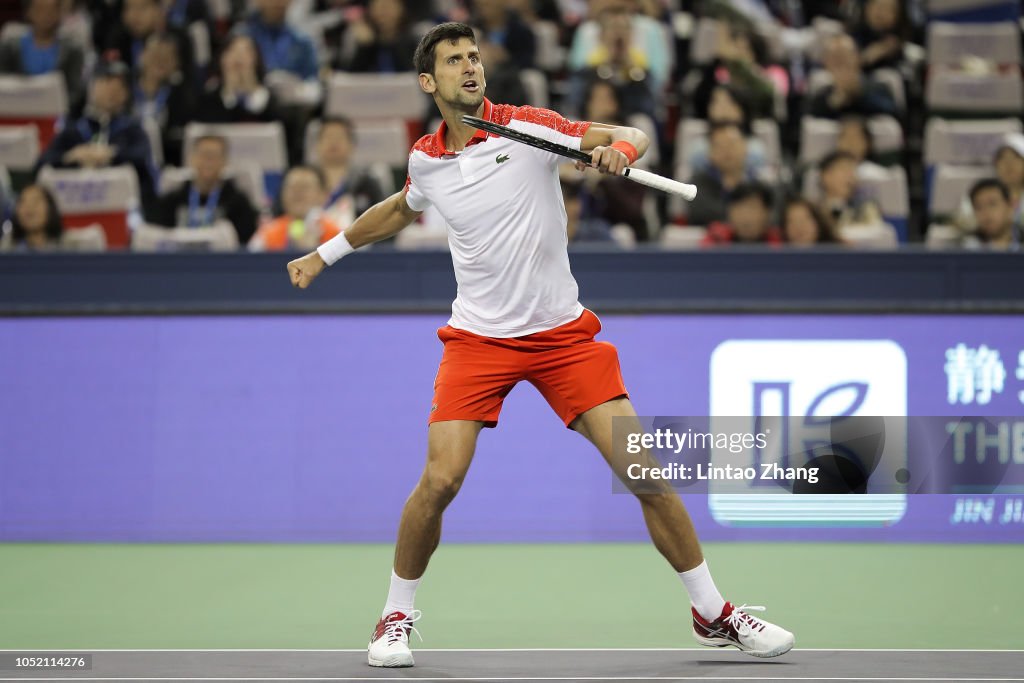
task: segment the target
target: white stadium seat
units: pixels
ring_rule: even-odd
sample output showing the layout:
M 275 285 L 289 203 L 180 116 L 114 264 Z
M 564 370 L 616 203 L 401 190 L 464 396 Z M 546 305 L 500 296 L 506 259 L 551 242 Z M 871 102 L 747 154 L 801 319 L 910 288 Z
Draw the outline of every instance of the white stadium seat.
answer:
M 62 215 L 64 227 L 70 229 L 87 226 L 95 223 L 102 225 L 106 233 L 108 246 L 117 247 L 128 246 L 129 226 L 129 214 L 140 207 L 137 175 L 133 167 L 125 165 L 111 168 L 85 169 L 57 169 L 45 167 L 39 172 L 38 181 L 53 193 Z
M 909 216 L 909 195 L 907 173 L 901 166 L 886 168 L 877 167 L 868 172 L 858 172 L 858 184 L 865 197 L 877 203 L 882 214 L 887 218 L 905 218 Z M 803 195 L 813 201 L 817 201 L 821 195 L 819 180 L 820 175 L 818 169 L 814 168 L 805 173 L 803 185 Z
M 98 224 L 94 224 L 65 231 L 61 237 L 61 251 L 87 252 L 100 252 L 106 250 L 107 245 L 106 234 L 102 226 Z
M 392 74 L 381 73 L 369 74 L 358 74 L 334 72 L 328 82 L 324 111 L 327 116 L 343 115 L 358 120 L 364 119 L 377 120 L 384 118 L 419 119 L 425 108 L 424 95 L 417 86 L 417 74 L 412 72 Z
M 665 249 L 680 250 L 699 248 L 707 232 L 706 228 L 697 226 L 689 226 L 665 225 L 661 231 L 659 241 L 660 246 Z
M 0 74 L 0 125 L 36 124 L 40 135 L 39 142 L 40 148 L 46 148 L 55 133 L 55 126 L 58 120 L 67 114 L 68 104 L 66 88 L 63 73 L 54 72 L 43 75 L 27 77 Z
M 31 170 L 35 165 L 40 152 L 38 127 L 33 124 L 15 126 L 0 126 L 0 165 L 15 170 Z
M 1019 66 L 1002 72 L 981 74 L 953 70 L 940 66 L 932 67 L 925 89 L 925 100 L 929 109 L 940 111 L 987 114 L 1003 113 L 1011 115 L 1019 115 L 1024 104 L 1024 92 Z
M 133 232 L 131 244 L 132 251 L 143 252 L 168 251 L 236 251 L 239 247 L 236 230 L 228 221 L 217 221 L 209 227 L 193 228 L 185 227 L 167 228 L 142 224 Z
M 1007 133 L 1017 133 L 1024 132 L 1024 127 L 1020 119 L 1014 118 L 975 120 L 958 120 L 954 121 L 937 118 L 930 118 L 925 126 L 924 147 L 924 162 L 926 166 L 942 163 L 947 164 L 972 165 L 991 165 L 994 153 Z
M 964 196 L 968 193 L 972 185 L 979 180 L 992 176 L 992 170 L 987 167 L 965 166 L 958 166 L 946 164 L 939 164 L 935 169 L 931 192 L 928 212 L 930 216 L 947 216 L 955 212 Z
M 834 150 L 839 130 L 839 122 L 831 119 L 824 119 L 805 116 L 801 121 L 800 161 L 805 164 L 816 164 L 829 153 Z M 895 153 L 903 149 L 903 131 L 898 121 L 890 116 L 883 115 L 870 118 L 867 123 L 871 134 L 875 153 L 880 154 Z
M 999 65 L 1021 64 L 1021 36 L 1020 27 L 1012 22 L 984 23 L 958 23 L 937 21 L 928 24 L 927 55 L 929 64 L 959 65 L 965 57 L 978 57 Z
M 379 163 L 395 166 L 406 167 L 411 147 L 408 140 L 408 131 L 404 121 L 396 119 L 373 121 L 360 121 L 356 127 L 356 148 L 354 152 L 353 163 L 361 167 Z M 321 124 L 320 120 L 313 120 L 306 127 L 304 156 L 307 163 L 317 163 L 315 148 L 316 139 L 319 134 Z

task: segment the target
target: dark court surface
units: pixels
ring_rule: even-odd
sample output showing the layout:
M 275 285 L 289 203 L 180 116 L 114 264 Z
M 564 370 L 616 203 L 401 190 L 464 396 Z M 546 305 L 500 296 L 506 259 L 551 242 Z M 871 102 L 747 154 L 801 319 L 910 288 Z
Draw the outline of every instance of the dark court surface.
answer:
M 367 666 L 364 650 L 253 650 L 61 651 L 62 655 L 91 654 L 90 671 L 41 671 L 13 670 L 5 661 L 0 680 L 102 680 L 359 681 L 415 679 L 441 681 L 698 681 L 1024 681 L 1024 651 L 872 650 L 795 650 L 777 659 L 759 660 L 732 649 L 576 650 L 414 650 L 417 666 L 407 669 L 376 669 Z

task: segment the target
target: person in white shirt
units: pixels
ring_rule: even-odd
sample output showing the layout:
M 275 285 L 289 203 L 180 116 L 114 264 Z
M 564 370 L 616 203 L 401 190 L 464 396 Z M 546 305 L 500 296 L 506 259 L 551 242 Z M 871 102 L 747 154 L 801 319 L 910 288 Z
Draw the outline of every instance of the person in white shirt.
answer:
M 471 27 L 448 22 L 432 28 L 421 41 L 415 58 L 421 89 L 432 95 L 444 119 L 437 132 L 419 139 L 410 155 L 408 179 L 403 190 L 368 210 L 343 233 L 287 266 L 292 285 L 305 289 L 324 269 L 355 249 L 399 232 L 433 205 L 446 221 L 458 288 L 450 322 L 437 333 L 444 344 L 429 421 L 427 466 L 402 513 L 388 598 L 368 648 L 369 665 L 391 667 L 414 665 L 407 641 L 420 612 L 413 609 L 415 591 L 440 538 L 442 513 L 457 493 L 468 470 L 481 428 L 496 425 L 504 396 L 522 379 L 534 384 L 567 426 L 591 441 L 638 498 L 654 544 L 680 576 L 690 596 L 692 628 L 699 643 L 717 647 L 731 645 L 760 658 L 780 655 L 792 648 L 794 635 L 727 603 L 714 585 L 691 521 L 678 495 L 662 480 L 641 490 L 625 476 L 629 464 L 657 462 L 644 450 L 634 455 L 613 443 L 612 422 L 616 416 L 630 424 L 631 433 L 643 431 L 623 384 L 616 350 L 611 344 L 593 340 L 602 327 L 596 316 L 579 304 L 577 285 L 569 269 L 565 213 L 555 154 L 475 130 L 460 120 L 467 113 L 590 153 L 592 166 L 605 173 L 620 174 L 648 148 L 649 140 L 639 129 L 570 121 L 550 110 L 494 104 L 485 98 L 485 75 Z

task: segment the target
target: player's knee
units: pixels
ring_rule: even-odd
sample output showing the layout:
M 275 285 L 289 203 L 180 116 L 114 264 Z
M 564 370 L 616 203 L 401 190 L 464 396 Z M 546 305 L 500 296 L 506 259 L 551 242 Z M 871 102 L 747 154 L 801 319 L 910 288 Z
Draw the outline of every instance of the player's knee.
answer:
M 463 475 L 429 467 L 425 472 L 420 483 L 421 492 L 429 502 L 441 508 L 447 506 L 456 496 L 463 482 Z

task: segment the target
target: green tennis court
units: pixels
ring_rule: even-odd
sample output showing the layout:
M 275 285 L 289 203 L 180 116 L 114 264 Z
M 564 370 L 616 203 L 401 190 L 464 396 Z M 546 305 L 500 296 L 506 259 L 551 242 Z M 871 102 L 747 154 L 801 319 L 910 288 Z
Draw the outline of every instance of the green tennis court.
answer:
M 130 648 L 364 648 L 386 592 L 392 552 L 390 545 L 192 545 L 0 544 L 0 648 L 34 650 Z M 753 544 L 706 544 L 706 555 L 726 598 L 769 607 L 765 616 L 795 632 L 798 648 L 1024 649 L 1024 591 L 1021 587 L 1024 547 L 1017 545 Z M 651 546 L 640 544 L 520 545 L 441 545 L 417 596 L 425 648 L 574 648 L 693 647 L 686 594 L 676 577 Z

